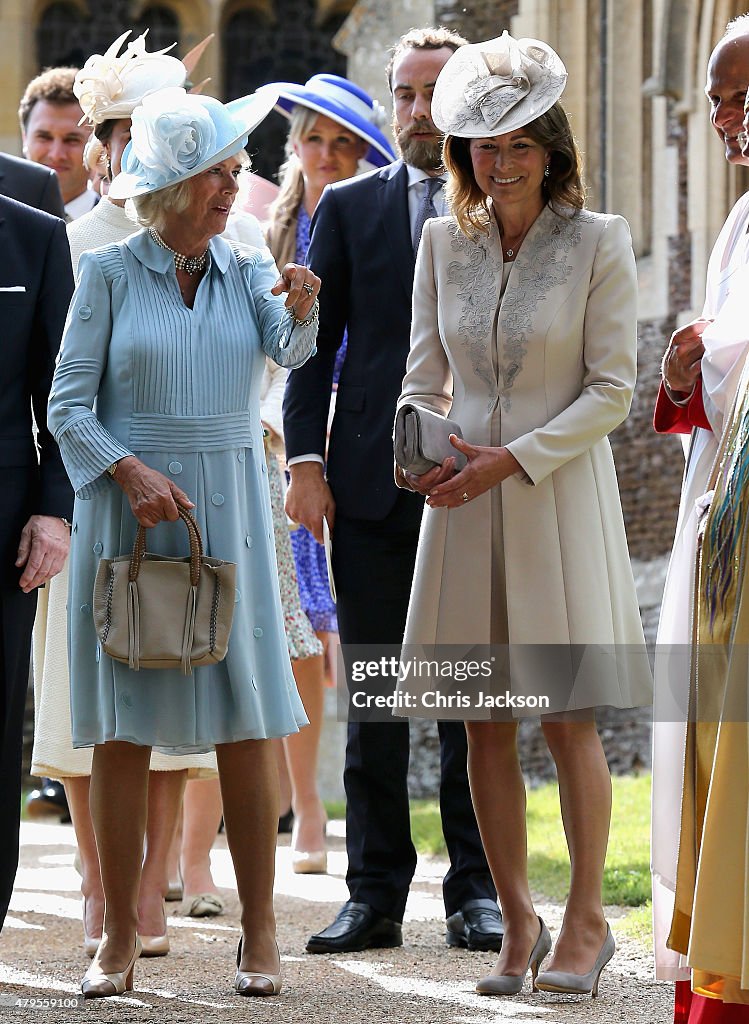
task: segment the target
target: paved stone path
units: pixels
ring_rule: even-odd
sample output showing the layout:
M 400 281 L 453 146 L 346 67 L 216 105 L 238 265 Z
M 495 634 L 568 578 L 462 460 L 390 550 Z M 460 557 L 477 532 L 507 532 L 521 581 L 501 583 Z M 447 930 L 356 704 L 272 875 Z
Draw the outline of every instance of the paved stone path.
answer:
M 445 864 L 421 857 L 407 909 L 403 949 L 333 956 L 309 956 L 303 951 L 307 935 L 330 921 L 347 894 L 344 881 L 345 857 L 341 823 L 333 823 L 329 876 L 296 876 L 292 873 L 286 836 L 277 853 L 277 913 L 284 986 L 279 998 L 245 1000 L 232 992 L 233 964 L 239 933 L 234 876 L 223 836 L 219 836 L 212 857 L 215 878 L 228 901 L 224 916 L 200 921 L 175 915 L 178 904 L 168 904 L 171 951 L 167 958 L 142 960 L 136 965 L 133 995 L 82 1003 L 76 1009 L 13 1008 L 14 1001 L 75 998 L 88 961 L 82 951 L 79 879 L 73 867 L 74 838 L 71 826 L 24 823 L 22 827 L 22 858 L 8 920 L 0 939 L 0 1021 L 72 1022 L 84 1013 L 87 1020 L 153 1022 L 160 1024 L 231 1024 L 242 1021 L 294 1024 L 489 1024 L 506 1021 L 560 1024 L 671 1024 L 672 987 L 652 981 L 649 953 L 636 941 L 618 936 L 619 948 L 612 966 L 604 972 L 597 1001 L 530 993 L 528 985 L 518 998 L 479 997 L 473 989 L 476 979 L 490 970 L 492 955 L 446 949 L 440 883 Z M 555 935 L 561 920 L 561 907 L 541 904 L 538 909 Z M 622 911 L 610 907 L 609 916 L 615 934 Z

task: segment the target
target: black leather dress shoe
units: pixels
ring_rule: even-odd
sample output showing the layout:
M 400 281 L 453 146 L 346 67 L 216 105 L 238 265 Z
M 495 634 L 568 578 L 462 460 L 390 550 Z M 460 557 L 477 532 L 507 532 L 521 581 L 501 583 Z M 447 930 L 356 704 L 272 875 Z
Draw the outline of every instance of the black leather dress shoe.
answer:
M 279 816 L 278 823 L 278 834 L 289 834 L 292 832 L 294 821 L 294 814 L 293 810 L 290 806 L 287 812 Z
M 497 951 L 501 949 L 504 929 L 500 911 L 496 901 L 486 898 L 468 900 L 459 911 L 447 918 L 446 923 L 447 927 L 446 940 L 448 946 L 466 948 L 473 951 Z
M 26 812 L 29 817 L 42 817 L 51 816 L 58 817 L 63 824 L 71 821 L 65 791 L 62 783 L 48 779 L 42 779 L 42 785 L 30 793 L 26 801 Z
M 371 948 L 394 948 L 402 945 L 402 925 L 381 915 L 368 904 L 349 901 L 342 907 L 333 923 L 321 932 L 311 936 L 306 947 L 308 953 L 328 953 L 357 952 Z

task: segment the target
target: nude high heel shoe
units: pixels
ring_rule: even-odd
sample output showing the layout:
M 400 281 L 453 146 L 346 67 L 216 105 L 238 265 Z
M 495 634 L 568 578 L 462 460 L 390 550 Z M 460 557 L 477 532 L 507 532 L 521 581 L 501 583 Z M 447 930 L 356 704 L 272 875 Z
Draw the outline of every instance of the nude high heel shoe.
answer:
M 82 910 L 84 938 L 83 944 L 85 953 L 90 959 L 96 955 L 101 939 L 93 936 L 89 935 L 86 929 L 86 898 L 83 896 L 83 912 Z
M 318 851 L 292 851 L 292 871 L 297 874 L 327 874 L 327 850 L 320 850 Z
M 140 939 L 142 947 L 141 955 L 144 957 L 157 957 L 166 956 L 169 952 L 170 947 L 169 938 L 167 932 L 167 925 L 165 908 L 162 906 L 163 911 L 164 929 L 162 935 L 140 935 Z
M 182 900 L 184 895 L 184 885 L 180 867 L 177 867 L 177 878 L 169 880 L 167 892 L 164 899 L 169 902 L 178 902 Z
M 165 956 L 169 953 L 170 945 L 168 934 L 166 932 L 162 935 L 158 936 L 141 936 L 142 950 L 141 955 L 144 957 L 156 957 Z
M 327 849 L 323 849 L 311 851 L 300 851 L 295 849 L 297 839 L 298 819 L 294 823 L 292 831 L 291 850 L 292 871 L 297 874 L 327 874 Z M 323 828 L 323 841 L 324 843 L 327 827 L 327 818 Z
M 543 991 L 584 995 L 591 994 L 592 998 L 597 997 L 599 981 L 603 969 L 612 958 L 615 951 L 615 942 L 607 922 L 607 932 L 602 946 L 591 971 L 583 975 L 577 975 L 569 972 L 557 971 L 544 971 L 539 974 L 536 982 L 537 988 Z
M 251 972 L 239 970 L 242 952 L 242 940 L 240 938 L 237 953 L 237 969 L 234 986 L 237 993 L 243 996 L 249 996 L 262 997 L 278 995 L 281 991 L 282 977 L 280 973 L 275 974 L 264 972 Z
M 476 985 L 476 992 L 485 995 L 516 995 L 520 993 L 528 970 L 532 971 L 532 988 L 535 992 L 539 965 L 551 950 L 552 942 L 550 934 L 543 920 L 539 916 L 540 934 L 530 954 L 527 967 L 521 975 L 490 975 L 480 979 Z
M 122 994 L 133 989 L 133 977 L 135 961 L 139 958 L 141 951 L 141 943 L 137 936 L 132 958 L 122 972 L 104 973 L 95 959 L 82 981 L 81 990 L 84 998 L 102 998 Z

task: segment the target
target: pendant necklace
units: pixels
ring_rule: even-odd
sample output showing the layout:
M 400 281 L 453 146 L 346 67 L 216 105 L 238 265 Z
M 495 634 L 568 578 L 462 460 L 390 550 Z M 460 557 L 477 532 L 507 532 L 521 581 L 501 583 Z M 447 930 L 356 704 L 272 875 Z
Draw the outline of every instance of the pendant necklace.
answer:
M 505 257 L 509 260 L 514 258 L 527 233 L 527 228 L 518 238 L 516 242 L 512 246 L 506 247 L 503 246 L 503 250 Z
M 504 248 L 504 253 L 507 259 L 510 260 L 516 255 L 517 250 L 522 243 L 525 236 L 525 232 L 520 238 L 518 242 L 512 247 Z
M 182 270 L 191 276 L 200 272 L 204 269 L 207 261 L 208 248 L 199 256 L 191 256 L 189 257 L 177 252 L 166 243 L 155 228 L 152 227 L 148 229 L 152 238 L 158 245 L 172 254 L 176 270 Z

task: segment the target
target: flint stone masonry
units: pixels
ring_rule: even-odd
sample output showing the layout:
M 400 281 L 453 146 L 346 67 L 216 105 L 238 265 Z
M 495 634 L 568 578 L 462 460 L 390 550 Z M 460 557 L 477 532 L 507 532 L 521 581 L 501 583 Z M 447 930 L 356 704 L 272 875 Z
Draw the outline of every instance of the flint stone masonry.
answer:
M 463 35 L 470 41 L 483 40 L 498 37 L 504 30 L 511 31 L 511 18 L 519 14 L 520 0 L 476 0 L 469 4 L 452 0 L 437 0 L 434 4 L 435 21 Z
M 383 55 L 387 54 L 398 38 L 412 27 L 433 25 L 435 17 L 433 0 L 359 0 L 333 40 L 333 47 L 348 58 L 347 75 L 365 90 L 385 108 L 389 117 L 392 107 L 390 91 L 384 71 Z
M 675 326 L 675 320 L 640 322 L 638 332 L 638 380 L 629 417 L 610 436 L 619 481 L 620 493 L 631 558 L 644 561 L 661 557 L 670 551 L 673 540 L 684 468 L 684 451 L 679 435 L 658 435 L 653 430 L 652 419 L 660 378 L 660 362 L 664 348 Z

